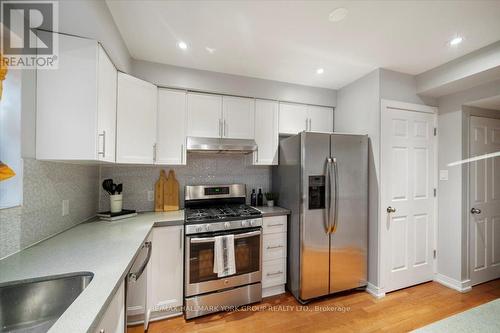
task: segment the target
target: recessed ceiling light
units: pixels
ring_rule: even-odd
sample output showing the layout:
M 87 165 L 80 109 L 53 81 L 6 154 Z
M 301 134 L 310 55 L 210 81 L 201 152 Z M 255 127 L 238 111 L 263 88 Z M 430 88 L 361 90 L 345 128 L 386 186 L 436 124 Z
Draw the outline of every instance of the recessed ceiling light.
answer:
M 205 47 L 206 51 L 211 54 L 213 54 L 216 50 L 215 48 Z
M 341 8 L 343 7 L 333 10 L 329 15 L 329 21 L 334 22 L 338 22 L 342 20 L 347 16 L 348 12 L 349 11 L 345 8 Z
M 177 44 L 180 49 L 185 50 L 186 50 L 188 46 L 187 45 L 185 42 L 181 41 L 179 41 L 178 44 Z
M 449 45 L 451 46 L 455 46 L 461 43 L 462 43 L 463 39 L 463 37 L 459 36 L 458 36 L 454 37 L 454 38 L 450 40 Z
M 318 68 L 316 71 L 317 74 L 323 74 L 324 73 L 324 69 L 322 68 Z

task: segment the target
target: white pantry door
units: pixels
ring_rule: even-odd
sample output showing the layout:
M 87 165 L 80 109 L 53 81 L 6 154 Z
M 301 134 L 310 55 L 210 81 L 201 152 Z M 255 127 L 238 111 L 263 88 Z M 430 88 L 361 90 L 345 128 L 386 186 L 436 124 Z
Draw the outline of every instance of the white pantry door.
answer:
M 434 190 L 436 179 L 435 152 L 436 148 L 434 130 L 436 117 L 433 108 L 411 104 L 383 101 L 381 111 L 381 205 L 380 209 L 381 219 L 381 267 L 383 276 L 382 285 L 384 293 L 432 280 L 434 273 L 434 238 L 435 204 Z
M 472 161 L 469 166 L 469 207 L 470 217 L 469 222 L 471 283 L 475 285 L 500 277 L 500 155 Z M 500 119 L 495 119 L 471 116 L 470 120 L 469 143 L 471 159 L 482 155 L 500 152 Z

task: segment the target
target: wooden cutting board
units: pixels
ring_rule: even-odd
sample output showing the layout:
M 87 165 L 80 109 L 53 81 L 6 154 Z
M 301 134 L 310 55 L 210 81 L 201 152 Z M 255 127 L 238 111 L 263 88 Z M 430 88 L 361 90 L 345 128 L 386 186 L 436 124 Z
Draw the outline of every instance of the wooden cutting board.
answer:
M 164 192 L 165 184 L 167 180 L 167 176 L 164 170 L 160 170 L 160 176 L 156 183 L 155 184 L 155 210 L 156 212 L 160 212 L 164 210 Z
M 170 170 L 164 187 L 164 211 L 174 211 L 179 210 L 179 184 L 175 176 L 174 170 Z

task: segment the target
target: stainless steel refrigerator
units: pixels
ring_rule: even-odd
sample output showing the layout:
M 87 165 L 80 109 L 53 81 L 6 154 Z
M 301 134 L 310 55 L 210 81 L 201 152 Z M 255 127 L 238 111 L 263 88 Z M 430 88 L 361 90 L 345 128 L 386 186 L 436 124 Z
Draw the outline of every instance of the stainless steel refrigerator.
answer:
M 297 135 L 281 140 L 279 151 L 279 165 L 273 169 L 273 190 L 279 193 L 279 205 L 291 210 L 288 232 L 288 264 L 287 287 L 299 301 L 303 302 L 329 294 L 365 286 L 367 282 L 368 215 L 368 137 L 361 135 L 337 134 L 303 132 Z

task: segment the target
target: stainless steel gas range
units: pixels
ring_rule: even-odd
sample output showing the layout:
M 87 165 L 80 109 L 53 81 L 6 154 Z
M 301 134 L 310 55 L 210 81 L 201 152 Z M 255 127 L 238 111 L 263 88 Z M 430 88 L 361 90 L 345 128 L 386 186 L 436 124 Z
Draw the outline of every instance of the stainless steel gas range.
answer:
M 262 265 L 262 217 L 261 212 L 245 204 L 246 200 L 246 189 L 244 184 L 225 185 L 185 186 L 185 286 L 184 290 L 185 300 L 185 317 L 188 319 L 215 312 L 227 310 L 242 305 L 257 302 L 262 299 L 261 277 Z M 214 272 L 214 259 L 217 255 L 216 242 L 217 237 L 228 235 L 234 236 L 234 274 L 221 276 Z

